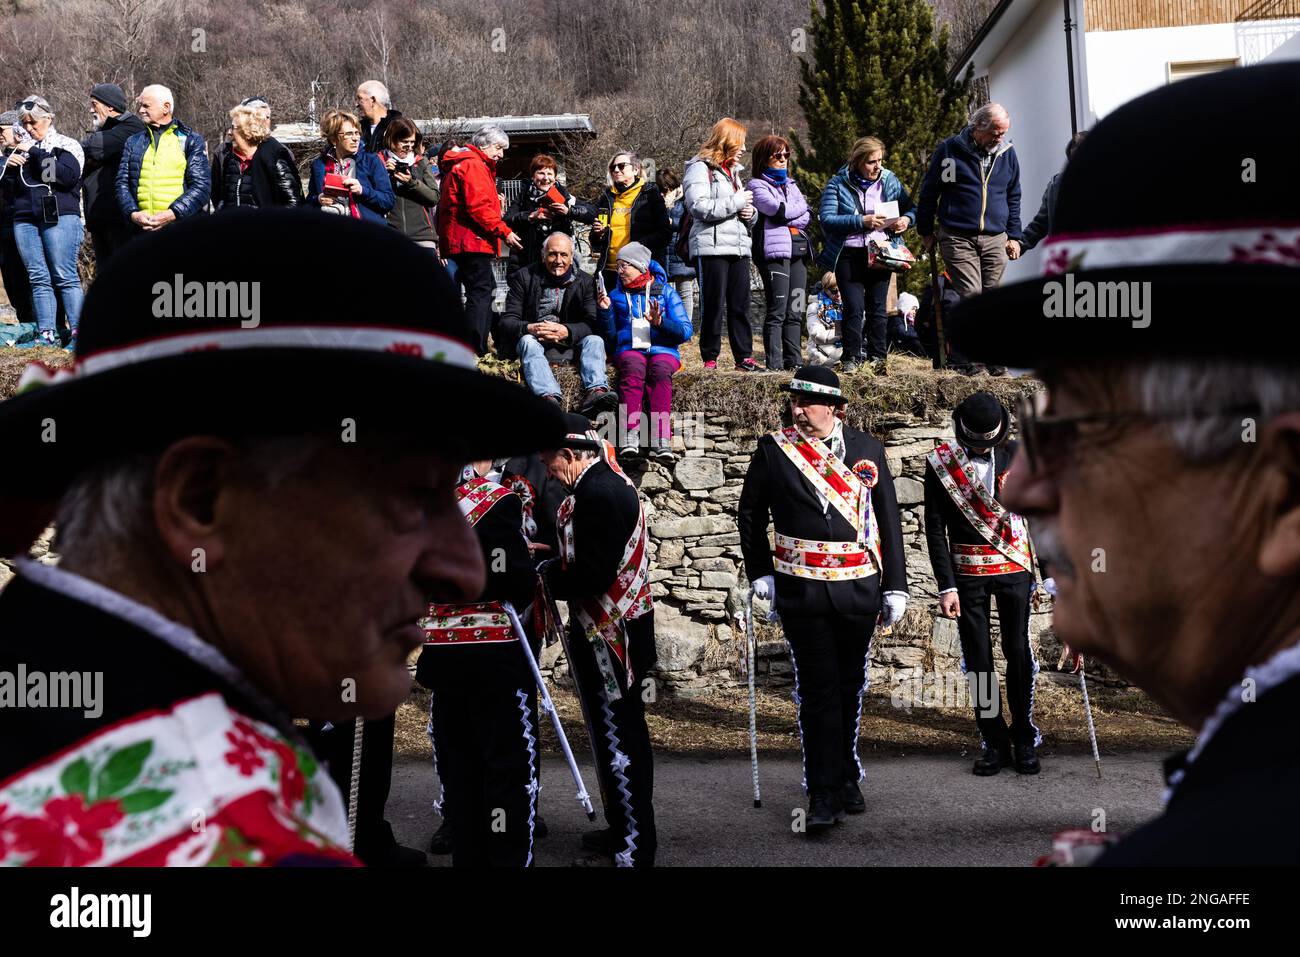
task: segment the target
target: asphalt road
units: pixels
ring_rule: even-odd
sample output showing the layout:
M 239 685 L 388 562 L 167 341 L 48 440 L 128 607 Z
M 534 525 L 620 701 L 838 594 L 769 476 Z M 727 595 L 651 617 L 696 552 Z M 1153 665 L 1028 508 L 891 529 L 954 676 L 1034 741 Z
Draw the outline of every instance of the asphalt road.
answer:
M 655 805 L 661 866 L 1026 866 L 1050 851 L 1052 834 L 1068 827 L 1089 827 L 1098 808 L 1104 810 L 1107 830 L 1125 834 L 1160 812 L 1161 754 L 1135 753 L 1105 757 L 1100 781 L 1090 756 L 1042 754 L 1043 770 L 1038 776 L 1019 776 L 1009 769 L 990 779 L 970 774 L 971 758 L 928 755 L 864 759 L 867 810 L 816 839 L 792 832 L 793 808 L 804 806 L 798 756 L 759 757 L 763 807 L 754 809 L 748 757 L 704 758 L 656 756 Z M 547 755 L 543 763 L 541 809 L 551 833 L 534 846 L 538 866 L 605 866 L 580 848 L 580 834 L 604 823 L 590 824 L 574 798 L 573 785 L 561 758 Z M 395 762 L 387 816 L 402 843 L 423 849 L 440 821 L 430 808 L 439 786 L 428 762 Z M 598 792 L 589 757 L 579 763 L 593 796 Z M 434 866 L 449 866 L 450 857 L 429 857 Z

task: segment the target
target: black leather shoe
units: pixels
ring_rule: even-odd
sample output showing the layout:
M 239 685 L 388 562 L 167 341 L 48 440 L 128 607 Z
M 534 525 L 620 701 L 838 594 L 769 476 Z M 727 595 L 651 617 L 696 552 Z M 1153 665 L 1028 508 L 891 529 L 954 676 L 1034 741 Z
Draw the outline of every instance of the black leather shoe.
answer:
M 827 794 L 816 794 L 811 797 L 806 820 L 806 832 L 810 836 L 822 833 L 829 829 L 835 824 L 845 819 L 845 812 L 834 796 Z
M 539 813 L 534 818 L 533 833 L 534 839 L 545 839 L 549 834 L 549 829 L 543 817 Z
M 452 836 L 450 824 L 445 819 L 429 842 L 428 850 L 431 855 L 447 855 L 452 853 Z
M 839 798 L 841 805 L 847 814 L 857 814 L 864 813 L 866 808 L 865 800 L 856 782 L 847 782 L 841 787 Z
M 612 856 L 615 852 L 616 837 L 611 827 L 599 830 L 584 833 L 581 838 L 581 842 L 584 849 L 609 856 Z
M 381 850 L 366 853 L 358 851 L 357 855 L 368 867 L 377 868 L 409 868 L 424 867 L 428 865 L 426 854 L 418 849 L 406 847 L 399 844 L 394 844 Z
M 1027 743 L 1015 746 L 1014 766 L 1017 773 L 1028 775 L 1035 775 L 1040 772 L 1041 766 L 1036 754 L 1035 746 L 1031 743 Z
M 998 774 L 1001 768 L 1012 765 L 1012 757 L 1009 750 L 986 746 L 983 750 L 981 756 L 974 762 L 973 773 L 978 776 L 990 776 Z

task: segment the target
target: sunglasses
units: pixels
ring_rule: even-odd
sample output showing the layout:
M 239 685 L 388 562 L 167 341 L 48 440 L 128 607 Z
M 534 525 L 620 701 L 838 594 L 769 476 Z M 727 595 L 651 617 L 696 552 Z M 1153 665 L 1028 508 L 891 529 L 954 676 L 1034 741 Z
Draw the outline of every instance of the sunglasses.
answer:
M 1118 425 L 1135 422 L 1164 422 L 1203 418 L 1256 414 L 1260 412 L 1258 404 L 1238 405 L 1216 410 L 1196 410 L 1176 412 L 1153 412 L 1123 411 L 1096 413 L 1074 416 L 1044 416 L 1039 412 L 1040 394 L 1021 396 L 1017 401 L 1017 414 L 1022 448 L 1025 454 L 1030 473 L 1037 476 L 1045 476 L 1055 472 L 1072 457 L 1080 438 L 1081 426 L 1092 424 Z
M 771 158 L 776 159 L 785 159 L 789 158 L 790 154 L 788 151 L 782 151 L 771 154 Z
M 622 163 L 615 163 L 610 165 L 610 172 L 614 172 L 623 169 L 631 169 L 635 168 L 634 164 L 627 162 Z

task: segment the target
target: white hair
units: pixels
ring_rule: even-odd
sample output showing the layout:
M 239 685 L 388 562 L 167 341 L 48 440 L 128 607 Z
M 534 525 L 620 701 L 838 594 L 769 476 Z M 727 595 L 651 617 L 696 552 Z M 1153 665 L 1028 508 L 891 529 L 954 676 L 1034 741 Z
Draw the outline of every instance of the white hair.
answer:
M 1278 414 L 1300 410 L 1300 377 L 1294 360 L 1271 362 L 1255 360 L 1213 358 L 1160 360 L 1132 367 L 1130 381 L 1142 411 L 1147 413 L 1178 416 L 1166 423 L 1174 445 L 1191 463 L 1207 463 L 1223 459 L 1244 447 L 1244 435 L 1251 419 L 1259 428 Z
M 170 106 L 174 113 L 176 105 L 172 91 L 167 87 L 160 84 L 150 84 L 140 91 L 139 97 L 142 98 L 147 94 L 151 94 L 161 102 Z
M 84 564 L 105 560 L 123 550 L 138 547 L 149 540 L 153 524 L 153 479 L 163 451 L 132 454 L 97 466 L 79 475 L 62 494 L 56 513 L 56 551 L 63 557 Z M 269 490 L 305 468 L 328 440 L 314 435 L 259 439 L 241 445 L 240 461 L 251 481 Z
M 509 148 L 509 137 L 499 126 L 490 124 L 482 127 L 472 135 L 471 143 L 480 149 L 493 145 L 498 145 L 505 149 Z
M 359 86 L 365 95 L 372 96 L 387 109 L 391 109 L 392 105 L 389 91 L 385 84 L 380 81 L 374 80 L 369 80 L 364 82 Z
M 1008 111 L 1000 104 L 991 102 L 980 106 L 971 117 L 971 125 L 973 129 L 983 131 L 989 129 L 996 120 L 1009 119 Z
M 573 241 L 570 235 L 562 231 L 554 231 L 548 235 L 543 244 L 543 250 L 550 246 L 553 240 L 560 240 L 567 243 L 571 251 L 573 250 Z

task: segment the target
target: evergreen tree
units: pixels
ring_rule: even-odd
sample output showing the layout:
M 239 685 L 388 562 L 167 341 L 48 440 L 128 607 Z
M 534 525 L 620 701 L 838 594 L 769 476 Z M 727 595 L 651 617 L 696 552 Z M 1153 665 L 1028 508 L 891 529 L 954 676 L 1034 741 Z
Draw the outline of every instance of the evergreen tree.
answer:
M 895 172 L 914 199 L 918 198 L 925 160 L 940 140 L 958 131 L 966 122 L 970 70 L 963 80 L 948 82 L 948 29 L 946 24 L 936 38 L 932 7 L 923 0 L 812 0 L 809 56 L 801 60 L 800 104 L 809 127 L 807 144 L 795 135 L 796 177 L 813 207 L 828 178 L 844 164 L 854 141 L 867 134 L 881 139 L 886 145 L 885 165 Z M 914 253 L 920 250 L 914 231 L 908 233 Z M 923 272 L 919 263 L 911 272 Z

